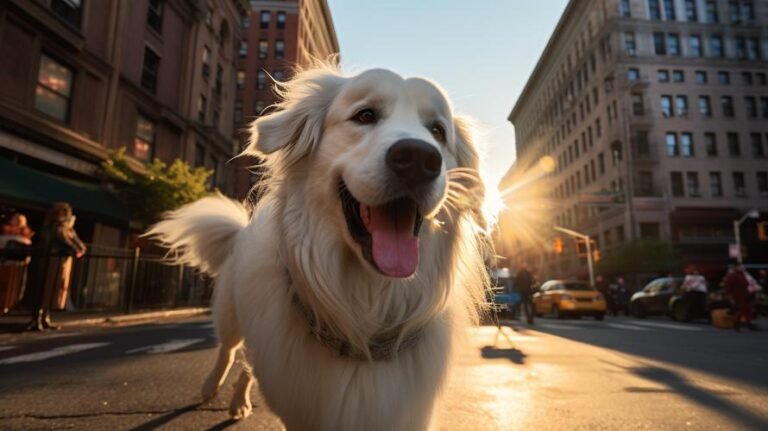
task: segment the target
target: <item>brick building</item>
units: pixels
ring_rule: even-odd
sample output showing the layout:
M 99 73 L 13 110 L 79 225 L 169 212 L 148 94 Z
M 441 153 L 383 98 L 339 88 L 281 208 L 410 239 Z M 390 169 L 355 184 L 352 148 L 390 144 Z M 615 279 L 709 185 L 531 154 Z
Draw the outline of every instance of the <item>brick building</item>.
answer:
M 250 122 L 277 100 L 272 88 L 272 79 L 279 81 L 289 79 L 294 68 L 308 66 L 315 59 L 328 59 L 340 51 L 331 15 L 326 0 L 313 1 L 297 0 L 278 1 L 274 0 L 251 0 L 250 15 L 242 20 L 243 37 L 239 52 L 240 60 L 236 79 L 238 91 L 235 110 L 235 122 L 240 126 L 242 143 L 247 138 L 244 132 Z M 258 179 L 257 170 L 250 168 L 258 162 L 250 157 L 241 157 L 231 163 L 236 165 L 236 197 L 244 198 Z
M 728 262 L 728 244 L 734 242 L 733 222 L 752 208 L 762 209 L 762 220 L 768 217 L 768 5 L 763 1 L 687 0 L 570 1 L 509 118 L 515 127 L 518 162 L 507 177 L 508 182 L 531 168 L 544 155 L 556 160 L 556 168 L 543 181 L 547 199 L 552 203 L 543 215 L 548 219 L 539 235 L 549 241 L 555 234 L 551 226 L 558 225 L 591 235 L 605 255 L 622 242 L 640 238 L 657 238 L 672 243 L 686 260 L 712 270 L 722 270 Z M 576 256 L 574 247 L 568 247 L 562 255 L 553 255 L 547 246 L 532 248 L 550 276 L 573 276 L 585 272 L 585 259 Z M 756 220 L 748 219 L 740 232 L 748 251 L 747 263 L 768 263 L 768 243 L 757 238 Z
M 180 158 L 217 169 L 216 185 L 225 189 L 233 184 L 222 173 L 223 162 L 234 154 L 233 130 L 236 47 L 240 40 L 239 23 L 248 5 L 242 0 L 82 0 L 11 0 L 0 3 L 0 131 L 0 209 L 4 212 L 15 210 L 28 214 L 34 227 L 40 224 L 44 212 L 53 201 L 70 201 L 78 217 L 78 230 L 85 241 L 114 247 L 126 244 L 130 215 L 98 181 L 99 164 L 114 150 L 125 146 L 131 164 L 138 169 L 155 157 L 167 162 Z

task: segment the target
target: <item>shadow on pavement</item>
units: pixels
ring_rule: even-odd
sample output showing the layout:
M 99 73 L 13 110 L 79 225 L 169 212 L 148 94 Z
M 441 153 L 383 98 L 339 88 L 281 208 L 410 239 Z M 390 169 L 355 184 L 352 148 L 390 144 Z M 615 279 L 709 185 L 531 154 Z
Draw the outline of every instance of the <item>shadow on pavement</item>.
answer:
M 196 403 L 177 409 L 173 410 L 163 415 L 137 427 L 132 428 L 130 431 L 148 431 L 157 429 L 161 426 L 166 424 L 179 417 L 187 413 L 194 411 L 203 404 L 199 403 Z
M 225 420 L 207 429 L 207 431 L 220 431 L 225 429 L 237 423 L 238 421 L 234 419 L 230 418 L 230 419 Z
M 737 395 L 737 393 L 730 392 L 721 394 L 700 388 L 681 375 L 671 370 L 653 366 L 643 366 L 641 367 L 626 367 L 627 371 L 640 377 L 658 384 L 666 385 L 669 391 L 683 396 L 718 413 L 729 417 L 745 426 L 745 429 L 768 429 L 768 420 L 757 415 L 723 397 L 722 395 Z M 655 391 L 666 391 L 663 389 L 649 389 Z M 644 388 L 633 388 L 637 389 L 646 389 Z M 628 390 L 632 388 L 624 388 Z
M 526 356 L 521 350 L 514 348 L 498 348 L 494 346 L 485 346 L 480 349 L 482 357 L 486 359 L 495 359 L 504 358 L 509 360 L 516 364 L 523 364 Z

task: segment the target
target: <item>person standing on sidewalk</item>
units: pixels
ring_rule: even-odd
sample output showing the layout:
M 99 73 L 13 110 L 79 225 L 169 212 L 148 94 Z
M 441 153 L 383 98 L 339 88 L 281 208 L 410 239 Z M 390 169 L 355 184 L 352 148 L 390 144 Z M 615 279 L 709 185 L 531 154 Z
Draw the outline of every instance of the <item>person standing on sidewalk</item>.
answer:
M 752 330 L 756 330 L 756 326 L 752 323 L 752 313 L 749 289 L 749 282 L 745 274 L 744 268 L 742 264 L 737 264 L 733 271 L 729 272 L 724 281 L 726 291 L 728 295 L 733 302 L 736 310 L 734 318 L 734 327 L 737 332 L 740 328 L 742 321 Z
M 705 278 L 699 274 L 697 267 L 693 265 L 689 265 L 686 269 L 686 275 L 682 287 L 684 291 L 684 301 L 686 305 L 688 318 L 698 317 L 706 314 L 707 283 Z
M 514 287 L 520 296 L 521 306 L 525 313 L 528 324 L 534 324 L 534 316 L 535 312 L 532 300 L 534 280 L 533 274 L 529 270 L 527 264 L 523 263 L 516 275 L 514 281 Z

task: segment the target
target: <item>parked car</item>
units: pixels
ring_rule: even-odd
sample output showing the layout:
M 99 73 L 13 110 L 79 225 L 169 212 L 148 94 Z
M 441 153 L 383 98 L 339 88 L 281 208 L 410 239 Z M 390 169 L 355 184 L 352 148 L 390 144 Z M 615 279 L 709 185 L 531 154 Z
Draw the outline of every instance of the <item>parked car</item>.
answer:
M 598 320 L 602 320 L 606 313 L 606 301 L 602 294 L 585 282 L 561 280 L 551 280 L 542 284 L 540 288 L 533 296 L 533 301 L 536 316 L 541 316 L 545 314 L 550 314 L 557 318 L 562 318 L 566 316 L 572 316 L 579 317 L 583 315 L 591 316 Z
M 674 277 L 663 277 L 651 281 L 641 290 L 633 294 L 630 301 L 630 309 L 633 316 L 639 318 L 643 318 L 650 315 L 666 315 L 678 321 L 686 321 L 698 318 L 709 318 L 710 313 L 713 308 L 723 308 L 728 307 L 728 303 L 719 292 L 709 292 L 703 308 L 694 310 L 685 300 L 685 293 L 682 288 L 683 279 Z

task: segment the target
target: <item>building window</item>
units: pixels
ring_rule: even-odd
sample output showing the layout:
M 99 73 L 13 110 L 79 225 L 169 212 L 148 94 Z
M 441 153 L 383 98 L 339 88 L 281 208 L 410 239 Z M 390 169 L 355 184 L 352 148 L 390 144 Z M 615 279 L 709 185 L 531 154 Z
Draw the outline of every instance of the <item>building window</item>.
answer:
M 741 59 L 745 59 L 747 58 L 745 38 L 742 36 L 736 36 L 734 39 L 735 43 L 736 53 L 736 58 Z
M 761 109 L 761 113 L 763 118 L 768 118 L 768 97 L 761 97 L 760 99 Z
M 766 77 L 766 73 L 761 72 L 757 72 L 755 73 L 756 81 L 757 85 L 761 85 L 762 86 L 766 85 L 767 82 Z
M 633 115 L 640 116 L 644 115 L 644 109 L 643 94 L 632 94 L 631 96 Z
M 261 100 L 257 100 L 254 104 L 254 113 L 256 116 L 260 116 L 266 107 L 265 103 Z
M 148 91 L 155 94 L 159 68 L 160 58 L 153 50 L 145 46 L 141 80 L 141 86 Z
M 692 134 L 689 132 L 685 132 L 681 134 L 680 139 L 682 154 L 682 156 L 687 157 L 694 157 L 694 147 Z
M 746 197 L 747 195 L 746 187 L 745 176 L 743 172 L 734 172 L 732 173 L 735 195 L 738 197 Z
M 683 95 L 678 95 L 675 100 L 677 105 L 675 107 L 677 116 L 687 116 L 688 112 L 688 105 L 687 96 Z
M 201 143 L 197 142 L 195 145 L 194 162 L 194 167 L 203 167 L 205 162 L 205 147 Z
M 242 101 L 238 100 L 235 102 L 234 117 L 234 122 L 238 124 L 242 122 L 243 116 L 243 106 Z
M 198 121 L 204 124 L 206 120 L 207 106 L 207 99 L 204 95 L 200 95 L 198 101 Z
M 691 35 L 689 38 L 690 55 L 693 57 L 702 57 L 701 40 L 701 35 Z
M 733 101 L 731 96 L 721 96 L 721 105 L 724 117 L 730 118 L 734 117 L 734 110 Z
M 248 52 L 248 45 L 247 41 L 241 39 L 240 43 L 239 52 L 239 56 L 242 58 L 246 57 Z
M 698 21 L 698 16 L 697 9 L 696 0 L 685 0 L 685 8 L 686 18 L 688 22 L 694 22 Z
M 760 158 L 765 157 L 765 152 L 763 147 L 762 136 L 760 133 L 751 133 L 750 136 L 751 145 L 752 149 L 752 153 L 753 157 Z
M 669 72 L 670 71 L 661 69 L 657 71 L 657 76 L 658 82 L 660 82 L 664 83 L 669 82 L 670 78 Z
M 204 46 L 202 56 L 202 74 L 205 79 L 209 78 L 210 74 L 210 60 L 211 52 L 208 46 Z
M 286 20 L 286 13 L 283 11 L 278 11 L 276 15 L 276 25 L 278 30 L 281 30 L 285 28 Z
M 695 71 L 695 80 L 697 84 L 706 84 L 708 80 L 707 79 L 707 72 L 705 71 Z
M 652 172 L 646 171 L 638 171 L 637 192 L 637 196 L 653 196 L 653 176 Z
M 628 69 L 628 80 L 631 81 L 635 81 L 639 80 L 639 69 L 635 68 L 632 68 Z
M 666 95 L 662 95 L 660 101 L 660 105 L 662 116 L 666 118 L 673 117 L 674 115 L 672 108 L 672 96 Z
M 154 30 L 158 33 L 161 33 L 162 29 L 163 13 L 164 3 L 163 5 L 163 0 L 149 0 L 147 16 L 147 24 Z
M 761 195 L 768 193 L 768 172 L 757 172 L 756 175 L 758 191 Z
M 274 70 L 272 75 L 275 81 L 284 81 L 285 79 L 285 73 L 281 70 Z
M 709 96 L 699 96 L 698 100 L 699 110 L 702 115 L 706 117 L 711 117 L 712 113 L 711 104 Z
M 747 58 L 750 60 L 757 60 L 761 59 L 759 44 L 758 38 L 751 37 L 746 39 L 747 47 Z
M 35 108 L 39 111 L 59 120 L 66 122 L 68 121 L 73 82 L 73 74 L 72 70 L 44 54 L 40 56 L 40 61 L 35 96 Z
M 725 85 L 729 85 L 730 83 L 730 73 L 726 71 L 719 71 L 718 74 L 718 80 L 720 84 Z
M 241 19 L 241 27 L 244 29 L 248 29 L 250 26 L 250 17 L 248 16 L 246 16 Z
M 223 69 L 221 65 L 217 63 L 217 68 L 214 89 L 214 91 L 216 95 L 221 95 L 222 89 Z
M 260 69 L 257 73 L 257 88 L 258 90 L 262 90 L 266 89 L 267 85 L 267 79 L 266 72 Z
M 258 50 L 258 58 L 261 59 L 266 59 L 268 55 L 269 47 L 269 43 L 266 39 L 262 39 L 259 41 Z
M 737 157 L 741 156 L 740 146 L 738 133 L 734 132 L 728 132 L 727 135 L 727 140 L 730 157 Z
M 629 56 L 637 56 L 635 34 L 632 32 L 625 32 L 624 34 L 625 50 Z
M 718 155 L 718 151 L 717 146 L 716 137 L 715 133 L 709 132 L 704 133 L 705 151 L 707 156 L 714 157 Z
M 666 139 L 667 155 L 671 157 L 675 157 L 680 155 L 680 151 L 677 139 L 677 134 L 669 131 L 666 135 Z
M 596 135 L 598 138 L 602 136 L 602 129 L 601 118 L 597 118 L 595 122 L 595 125 Z
M 654 49 L 656 55 L 666 55 L 666 44 L 665 37 L 664 33 L 653 33 L 654 41 Z
M 260 28 L 263 29 L 267 29 L 269 28 L 270 18 L 271 14 L 270 11 L 261 11 L 260 16 Z
M 685 197 L 685 192 L 683 182 L 683 177 L 681 172 L 670 172 L 671 190 L 673 197 Z
M 756 97 L 748 96 L 744 98 L 745 100 L 745 108 L 748 118 L 757 118 L 758 115 Z
M 689 197 L 700 197 L 699 178 L 697 172 L 686 172 L 686 179 L 688 194 Z
M 709 175 L 710 190 L 712 197 L 722 197 L 723 193 L 722 180 L 720 172 L 710 172 Z
M 213 27 L 213 18 L 214 12 L 213 8 L 209 7 L 208 7 L 205 19 L 206 25 L 211 28 Z
M 669 55 L 676 56 L 680 56 L 680 41 L 678 33 L 671 33 L 667 35 L 667 51 Z
M 718 23 L 719 21 L 718 9 L 717 0 L 706 0 L 706 23 Z
M 151 159 L 155 142 L 155 124 L 143 116 L 139 114 L 137 118 L 137 124 L 136 131 L 133 143 L 132 154 L 136 159 L 145 162 L 149 162 Z
M 631 13 L 630 2 L 629 0 L 621 0 L 620 3 L 620 12 L 621 16 L 626 17 L 631 17 Z
M 242 89 L 245 87 L 246 73 L 246 72 L 241 70 L 237 72 L 236 79 L 236 85 L 238 89 Z
M 669 21 L 673 21 L 677 19 L 676 18 L 674 3 L 674 0 L 663 0 L 664 5 L 665 19 Z
M 660 9 L 659 4 L 659 0 L 650 0 L 648 1 L 649 11 L 649 19 L 652 20 L 657 21 L 661 19 Z
M 641 130 L 637 132 L 635 140 L 635 145 L 637 149 L 637 153 L 640 155 L 646 156 L 650 154 L 650 146 L 649 135 L 648 131 Z
M 744 85 L 752 85 L 753 83 L 752 74 L 749 72 L 742 72 L 742 81 Z
M 82 6 L 82 0 L 51 0 L 50 5 L 51 11 L 60 18 L 75 27 L 80 27 Z
M 723 45 L 723 41 L 722 36 L 718 35 L 714 35 L 710 37 L 710 57 L 716 57 L 721 58 L 725 56 Z
M 600 175 L 602 176 L 605 172 L 605 164 L 604 155 L 602 152 L 598 154 L 598 170 Z
M 283 59 L 285 55 L 285 44 L 283 40 L 279 39 L 275 41 L 275 58 L 278 59 Z
M 685 76 L 684 71 L 680 70 L 674 70 L 672 74 L 672 76 L 673 82 L 680 83 L 684 82 L 685 80 Z

